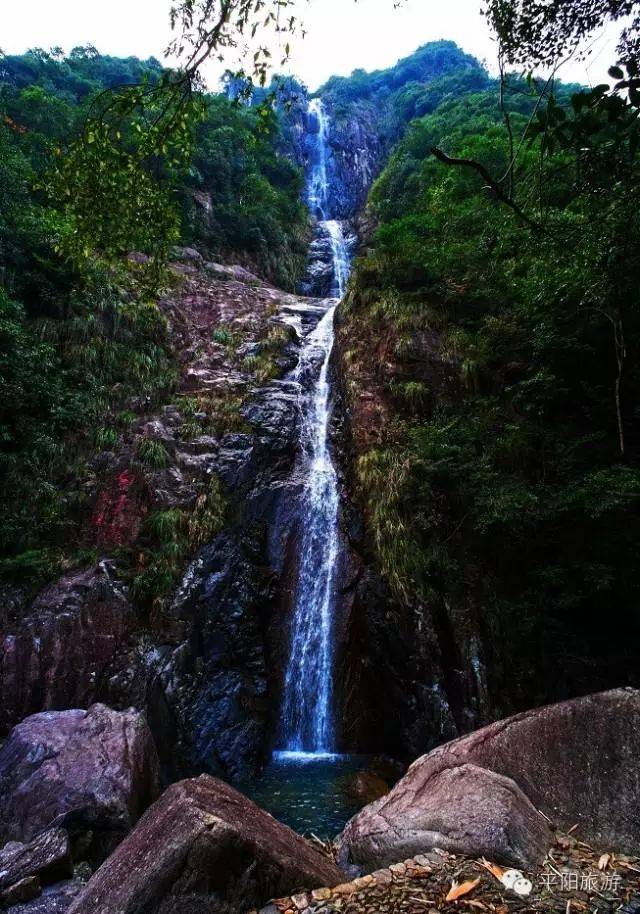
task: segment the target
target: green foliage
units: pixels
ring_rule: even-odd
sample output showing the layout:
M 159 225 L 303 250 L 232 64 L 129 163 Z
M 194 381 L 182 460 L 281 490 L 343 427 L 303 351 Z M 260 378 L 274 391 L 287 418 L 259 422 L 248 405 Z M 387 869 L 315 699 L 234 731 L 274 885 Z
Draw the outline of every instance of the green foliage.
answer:
M 624 62 L 640 63 L 640 6 L 636 0 L 530 0 L 525 4 L 510 0 L 488 0 L 486 13 L 500 43 L 501 52 L 509 63 L 515 64 L 555 66 L 561 58 L 569 57 L 580 48 L 584 54 L 586 41 L 606 27 L 621 21 L 623 27 L 618 46 L 618 53 Z
M 154 469 L 163 469 L 167 467 L 169 463 L 169 455 L 162 442 L 152 438 L 144 437 L 139 440 L 137 447 L 137 456 L 145 464 Z
M 197 397 L 183 396 L 178 403 L 178 407 L 185 420 L 179 431 L 180 437 L 184 440 L 192 439 L 204 434 L 211 434 L 222 436 L 230 432 L 244 432 L 247 427 L 242 414 L 244 399 L 241 395 L 227 395 L 217 396 L 213 394 L 201 395 Z
M 279 375 L 281 371 L 280 359 L 283 353 L 284 347 L 292 340 L 293 329 L 279 324 L 271 327 L 263 338 L 258 341 L 253 352 L 242 359 L 240 366 L 243 371 L 252 375 L 260 384 Z
M 248 257 L 262 273 L 282 287 L 293 290 L 302 277 L 306 262 L 308 216 L 301 200 L 303 175 L 291 162 L 277 151 L 281 130 L 277 114 L 267 105 L 244 107 L 221 96 L 207 97 L 205 117 L 198 130 L 196 151 L 183 195 L 183 212 L 188 239 L 210 248 L 214 257 L 228 259 Z
M 213 341 L 222 345 L 227 346 L 232 344 L 234 338 L 232 333 L 229 329 L 218 328 L 213 332 L 212 337 Z
M 0 547 L 3 554 L 14 556 L 43 548 L 71 549 L 78 519 L 88 510 L 80 489 L 86 472 L 83 455 L 95 449 L 113 449 L 120 438 L 116 427 L 130 423 L 133 414 L 121 407 L 133 391 L 154 401 L 166 397 L 175 384 L 175 370 L 164 339 L 165 326 L 156 305 L 123 301 L 104 275 L 97 273 L 81 293 L 69 295 L 66 317 L 30 319 L 24 308 L 0 290 L 0 381 L 4 394 L 0 408 L 0 469 L 3 479 L 3 523 Z
M 40 51 L 0 59 L 0 109 L 7 123 L 0 126 L 0 198 L 3 185 L 3 165 L 8 161 L 13 173 L 7 179 L 7 232 L 0 216 L 0 252 L 6 233 L 8 252 L 16 255 L 15 277 L 24 277 L 25 255 L 38 232 L 37 246 L 43 247 L 47 270 L 53 272 L 53 298 L 58 302 L 65 258 L 83 273 L 97 257 L 110 263 L 134 249 L 152 255 L 146 278 L 153 288 L 162 282 L 162 267 L 171 246 L 181 241 L 201 243 L 217 257 L 243 259 L 282 285 L 292 289 L 304 271 L 308 217 L 301 201 L 302 173 L 279 152 L 283 124 L 268 104 L 246 107 L 227 98 L 191 91 L 188 78 L 162 69 L 156 60 L 106 58 L 90 48 L 76 49 L 68 57 Z M 41 267 L 32 285 L 41 299 L 44 285 Z M 38 184 L 38 206 L 34 212 L 31 189 Z M 43 222 L 44 193 L 48 204 L 46 231 Z M 10 140 L 11 158 L 2 148 Z
M 133 591 L 137 600 L 146 608 L 162 609 L 184 570 L 185 561 L 197 548 L 212 541 L 222 528 L 225 521 L 226 503 L 218 477 L 213 475 L 202 487 L 194 506 L 189 510 L 177 508 L 153 512 L 145 522 L 143 533 L 145 547 L 142 557 L 142 567 L 138 569 L 133 578 Z
M 117 445 L 119 438 L 117 430 L 110 427 L 101 427 L 97 429 L 94 437 L 96 448 L 103 450 L 115 447 Z
M 462 78 L 466 69 L 482 73 L 476 59 L 466 54 L 452 41 L 442 41 L 428 43 L 390 68 L 383 70 L 371 72 L 356 70 L 348 77 L 332 76 L 321 89 L 322 94 L 332 99 L 333 103 L 337 105 L 346 104 L 358 100 L 372 100 L 379 102 L 391 94 L 411 87 L 422 86 L 448 74 L 456 73 L 457 78 Z
M 531 703 L 562 692 L 594 689 L 629 679 L 632 661 L 625 632 L 634 640 L 640 632 L 638 613 L 640 476 L 637 431 L 640 373 L 636 353 L 640 331 L 637 284 L 640 273 L 638 119 L 633 100 L 602 87 L 582 94 L 563 86 L 534 113 L 535 98 L 516 80 L 517 93 L 508 98 L 512 130 L 526 139 L 518 151 L 514 173 L 515 195 L 537 228 L 530 229 L 494 195 L 474 168 L 441 166 L 430 154 L 435 145 L 453 156 L 481 163 L 493 176 L 508 174 L 509 141 L 495 89 L 442 103 L 431 115 L 414 122 L 372 191 L 370 205 L 380 224 L 373 246 L 358 263 L 344 313 L 350 341 L 356 339 L 363 322 L 395 340 L 395 366 L 384 377 L 393 420 L 384 427 L 383 444 L 360 455 L 359 481 L 382 565 L 401 600 L 429 599 L 435 592 L 450 605 L 482 605 L 491 637 L 496 688 Z M 517 657 L 516 686 L 508 657 Z
M 97 255 L 111 261 L 134 249 L 152 255 L 155 266 L 163 265 L 171 246 L 180 240 L 180 222 L 175 193 L 180 178 L 186 171 L 193 151 L 194 125 L 199 116 L 199 105 L 193 101 L 178 107 L 178 101 L 166 102 L 161 83 L 151 88 L 144 85 L 118 91 L 95 102 L 96 111 L 87 119 L 82 135 L 59 155 L 48 185 L 49 193 L 61 202 L 66 228 L 59 241 L 61 251 L 80 269 Z
M 390 147 L 402 136 L 408 123 L 415 118 L 433 112 L 443 101 L 459 99 L 463 95 L 484 89 L 490 81 L 485 69 L 474 57 L 466 54 L 452 41 L 435 41 L 427 44 L 389 69 L 369 73 L 358 69 L 349 77 L 332 77 L 320 90 L 325 101 L 330 105 L 332 116 L 340 129 L 348 129 L 355 112 L 362 123 L 372 122 L 381 142 Z
M 178 375 L 167 337 L 166 321 L 154 299 L 168 281 L 161 267 L 170 244 L 196 240 L 216 255 L 237 257 L 292 287 L 304 262 L 306 217 L 300 202 L 301 175 L 277 152 L 282 137 L 279 118 L 195 91 L 182 96 L 158 62 L 105 57 L 91 48 L 75 48 L 68 56 L 38 50 L 0 58 L 0 381 L 4 393 L 0 405 L 0 470 L 3 493 L 3 520 L 0 549 L 3 573 L 44 578 L 79 547 L 77 540 L 92 508 L 88 501 L 91 455 L 116 449 L 142 411 L 173 398 Z M 244 429 L 240 397 L 205 405 L 206 421 L 190 419 L 181 432 L 185 437 Z M 145 467 L 163 469 L 169 458 L 161 442 L 142 440 L 137 455 Z M 211 194 L 210 223 L 195 215 L 194 191 Z M 152 255 L 151 268 L 127 264 L 124 256 L 134 248 Z M 148 573 L 167 580 L 178 559 L 165 553 L 164 563 Z M 211 529 L 216 513 L 198 521 L 203 530 Z M 223 344 L 235 348 L 235 340 L 224 338 Z

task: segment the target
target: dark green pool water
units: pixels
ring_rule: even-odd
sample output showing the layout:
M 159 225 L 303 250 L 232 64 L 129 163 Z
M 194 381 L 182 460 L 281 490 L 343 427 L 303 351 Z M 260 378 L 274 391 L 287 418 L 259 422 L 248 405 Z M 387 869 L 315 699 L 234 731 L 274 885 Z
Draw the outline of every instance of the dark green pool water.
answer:
M 251 799 L 277 819 L 302 834 L 313 834 L 323 839 L 333 838 L 340 832 L 348 820 L 361 808 L 361 804 L 349 795 L 347 788 L 349 780 L 360 771 L 368 770 L 372 760 L 365 756 L 327 755 L 323 756 L 288 753 L 276 753 L 260 778 L 242 788 Z

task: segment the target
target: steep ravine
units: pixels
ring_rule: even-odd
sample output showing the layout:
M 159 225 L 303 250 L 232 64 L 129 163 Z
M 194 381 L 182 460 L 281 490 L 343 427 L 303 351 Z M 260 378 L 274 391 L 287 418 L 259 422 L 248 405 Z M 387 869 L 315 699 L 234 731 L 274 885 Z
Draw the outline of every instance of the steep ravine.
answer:
M 182 361 L 180 391 L 158 414 L 144 415 L 133 426 L 120 454 L 97 454 L 93 487 L 96 509 L 85 534 L 97 544 L 104 556 L 95 567 L 70 572 L 30 601 L 19 593 L 4 626 L 0 654 L 1 724 L 4 732 L 29 714 L 45 709 L 85 707 L 98 700 L 118 708 L 133 705 L 146 711 L 169 778 L 207 770 L 235 780 L 255 771 L 265 758 L 274 731 L 288 639 L 283 627 L 289 614 L 298 530 L 294 508 L 300 483 L 294 475 L 299 435 L 299 385 L 285 378 L 298 362 L 301 338 L 317 324 L 325 306 L 280 292 L 242 270 L 207 264 L 193 251 L 175 264 L 178 288 L 161 303 Z M 196 520 L 212 483 L 225 501 L 222 532 L 195 553 L 171 599 L 142 611 L 117 555 L 125 548 L 135 553 L 150 518 L 163 511 L 184 511 Z M 162 445 L 165 466 L 150 467 L 135 458 L 142 439 Z
M 370 106 L 357 107 L 364 117 L 335 116 L 331 99 L 327 104 L 326 218 L 319 221 L 311 248 L 304 297 L 286 295 L 243 270 L 207 263 L 196 250 L 179 252 L 174 267 L 177 288 L 160 302 L 179 361 L 180 383 L 175 397 L 157 412 L 135 403 L 136 417 L 119 452 L 99 452 L 93 460 L 86 537 L 102 556 L 96 566 L 71 571 L 36 595 L 7 591 L 0 654 L 1 726 L 3 734 L 31 712 L 107 703 L 117 708 L 133 706 L 146 710 L 168 778 L 207 770 L 234 781 L 253 775 L 280 739 L 285 674 L 290 660 L 291 628 L 305 518 L 300 506 L 304 485 L 298 474 L 300 450 L 300 396 L 316 377 L 292 379 L 306 339 L 327 311 L 326 297 L 335 293 L 335 230 L 344 238 L 345 257 L 355 254 L 356 228 L 367 193 L 386 156 Z M 477 632 L 469 617 L 454 619 L 446 606 L 399 605 L 382 575 L 357 489 L 355 467 L 364 437 L 381 435 L 387 417 L 384 393 L 373 376 L 358 377 L 358 397 L 353 398 L 353 344 L 338 308 L 336 345 L 327 375 L 332 404 L 329 436 L 337 469 L 340 504 L 332 620 L 335 750 L 381 754 L 406 759 L 486 718 Z M 218 534 L 193 549 L 170 598 L 142 606 L 121 561 L 123 550 L 135 557 L 151 519 L 164 512 L 181 512 L 206 526 L 224 507 Z M 297 126 L 301 160 L 309 169 L 319 121 L 307 115 Z M 137 456 L 143 439 L 167 456 L 154 468 Z M 384 340 L 364 342 L 384 361 Z
M 340 573 L 335 626 L 338 718 L 341 722 L 340 747 L 343 751 L 385 754 L 408 760 L 439 743 L 487 721 L 491 717 L 483 667 L 480 624 L 470 607 L 455 611 L 438 597 L 426 606 L 410 594 L 406 600 L 397 600 L 381 569 L 372 528 L 359 490 L 357 463 L 370 446 L 384 441 L 394 413 L 386 388 L 394 369 L 393 340 L 378 337 L 379 327 L 354 324 L 340 304 L 336 316 L 336 339 L 332 360 L 332 381 L 334 393 L 333 440 L 342 488 Z M 351 254 L 357 247 L 356 227 L 362 224 L 363 207 L 370 185 L 384 163 L 386 149 L 379 135 L 380 127 L 368 105 L 357 104 L 335 120 L 331 100 L 327 105 L 327 197 L 329 209 L 340 216 Z M 327 274 L 330 278 L 331 250 L 320 229 L 311 248 L 310 288 L 326 292 Z M 427 374 L 444 370 L 428 347 L 418 353 Z

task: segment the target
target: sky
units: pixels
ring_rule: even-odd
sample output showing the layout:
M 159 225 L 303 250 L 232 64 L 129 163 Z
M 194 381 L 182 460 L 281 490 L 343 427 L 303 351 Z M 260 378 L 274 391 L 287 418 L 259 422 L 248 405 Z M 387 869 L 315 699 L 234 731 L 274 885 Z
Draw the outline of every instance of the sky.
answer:
M 426 42 L 443 38 L 454 40 L 466 51 L 485 61 L 491 70 L 495 70 L 495 46 L 480 10 L 482 0 L 405 0 L 397 10 L 392 0 L 300 0 L 300 13 L 307 31 L 305 40 L 298 37 L 292 41 L 292 54 L 286 71 L 295 74 L 314 90 L 333 74 L 346 75 L 356 68 L 376 69 L 388 67 Z M 61 47 L 67 51 L 77 45 L 92 44 L 101 52 L 118 56 L 155 56 L 162 60 L 170 35 L 168 15 L 171 0 L 22 0 L 18 3 L 0 0 L 0 48 L 6 53 L 20 53 L 31 47 Z M 616 34 L 611 31 L 596 37 L 588 62 L 572 62 L 560 72 L 562 78 L 587 84 L 605 81 L 607 68 L 615 59 Z M 211 87 L 215 86 L 220 68 L 210 64 L 205 76 Z M 225 64 L 232 67 L 236 61 L 230 58 Z M 274 46 L 274 57 L 282 57 Z

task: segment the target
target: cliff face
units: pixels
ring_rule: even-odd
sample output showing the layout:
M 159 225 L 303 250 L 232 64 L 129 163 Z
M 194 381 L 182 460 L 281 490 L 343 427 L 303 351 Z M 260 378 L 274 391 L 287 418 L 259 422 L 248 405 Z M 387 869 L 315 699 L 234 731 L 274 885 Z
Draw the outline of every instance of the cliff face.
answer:
M 383 137 L 380 123 L 381 113 L 369 102 L 356 102 L 345 109 L 337 106 L 329 96 L 325 102 L 330 121 L 329 139 L 331 150 L 328 167 L 331 207 L 337 218 L 344 220 L 353 220 L 364 208 L 369 190 L 384 164 L 389 148 Z
M 354 314 L 347 305 L 338 311 L 335 360 L 342 414 L 339 442 L 352 523 L 350 539 L 352 562 L 359 569 L 350 607 L 349 626 L 342 653 L 346 728 L 353 745 L 410 759 L 444 741 L 489 721 L 494 715 L 486 683 L 483 622 L 468 595 L 454 603 L 440 592 L 435 581 L 428 601 L 414 589 L 403 589 L 385 567 L 385 527 L 396 522 L 394 515 L 384 516 L 387 498 L 403 468 L 383 461 L 393 446 L 395 424 L 402 419 L 389 393 L 391 382 L 402 373 L 392 329 L 379 321 Z M 412 340 L 411 372 L 446 391 L 449 381 L 448 368 L 437 351 L 437 340 L 425 337 Z M 370 463 L 382 462 L 373 482 L 370 477 Z M 386 721 L 383 732 L 378 724 L 381 719 Z M 417 525 L 426 519 L 416 518 Z
M 426 600 L 415 592 L 400 592 L 385 567 L 383 540 L 371 512 L 375 511 L 361 472 L 374 452 L 382 451 L 393 438 L 395 424 L 403 419 L 400 409 L 389 393 L 394 381 L 408 374 L 398 358 L 393 328 L 369 314 L 354 315 L 344 304 L 338 311 L 333 367 L 336 398 L 334 442 L 342 474 L 344 549 L 338 632 L 338 655 L 343 746 L 349 750 L 390 754 L 409 759 L 492 718 L 494 710 L 489 701 L 483 652 L 484 633 L 480 616 L 466 595 L 454 603 L 434 586 L 432 599 Z M 392 86 L 384 75 L 382 89 L 373 93 L 335 82 L 324 89 L 322 99 L 328 118 L 329 152 L 327 170 L 331 211 L 348 227 L 353 255 L 372 230 L 366 211 L 368 193 L 406 125 L 399 103 L 402 79 Z M 445 396 L 453 375 L 434 338 L 418 334 L 411 340 L 410 375 L 412 380 L 439 387 Z M 308 290 L 327 295 L 330 273 L 330 245 L 321 232 L 312 245 Z M 392 469 L 379 475 L 373 489 L 393 487 Z M 429 75 L 434 78 L 448 72 L 444 61 Z
M 96 566 L 68 573 L 33 599 L 16 591 L 2 620 L 0 640 L 0 730 L 4 733 L 27 715 L 42 710 L 86 707 L 99 700 L 118 708 L 133 706 L 146 710 L 168 776 L 206 770 L 233 780 L 254 772 L 268 752 L 278 710 L 280 680 L 288 638 L 283 626 L 288 616 L 297 530 L 296 500 L 298 483 L 291 475 L 298 451 L 299 392 L 284 376 L 297 362 L 300 340 L 293 325 L 309 329 L 322 311 L 310 301 L 287 295 L 241 269 L 205 263 L 197 252 L 188 250 L 174 266 L 177 288 L 161 302 L 180 363 L 179 391 L 159 412 L 147 413 L 142 403 L 119 452 L 96 454 L 89 497 L 95 509 L 87 515 L 85 537 L 102 556 Z M 170 561 L 174 572 L 173 585 L 161 596 L 161 577 Z M 142 443 L 149 450 L 163 456 L 152 465 L 140 459 Z

